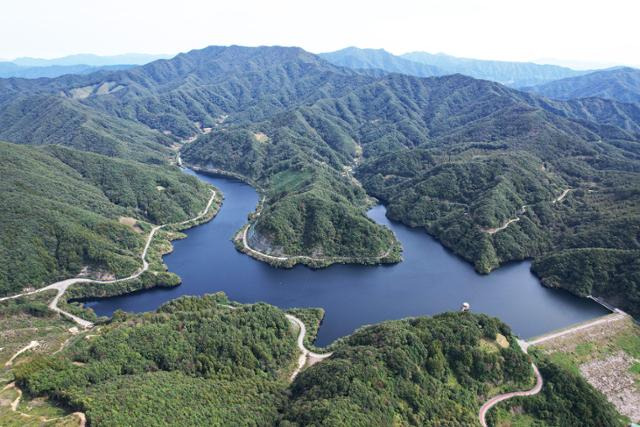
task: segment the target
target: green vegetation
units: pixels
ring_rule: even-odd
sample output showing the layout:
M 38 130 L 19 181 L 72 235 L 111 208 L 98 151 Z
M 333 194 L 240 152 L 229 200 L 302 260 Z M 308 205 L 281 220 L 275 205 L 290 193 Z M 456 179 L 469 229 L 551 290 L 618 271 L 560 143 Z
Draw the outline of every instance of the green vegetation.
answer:
M 302 321 L 305 325 L 307 333 L 304 338 L 304 344 L 306 348 L 318 350 L 313 344 L 316 339 L 318 331 L 320 327 L 325 314 L 324 309 L 320 308 L 293 308 L 286 310 L 286 313 L 293 315 Z M 322 353 L 322 350 L 317 352 Z
M 87 150 L 157 162 L 170 143 L 200 135 L 183 149 L 183 159 L 191 164 L 241 174 L 262 189 L 266 198 L 263 212 L 256 220 L 249 237 L 251 247 L 274 255 L 305 256 L 332 261 L 317 263 L 301 257 L 292 262 L 306 261 L 317 267 L 332 262 L 372 262 L 392 248 L 385 262 L 401 259 L 392 233 L 369 220 L 364 214 L 372 195 L 386 203 L 390 217 L 424 229 L 485 273 L 508 261 L 549 256 L 575 249 L 638 251 L 640 246 L 635 232 L 640 214 L 638 195 L 640 110 L 634 105 L 596 98 L 554 101 L 506 88 L 498 84 L 458 75 L 421 79 L 409 76 L 358 72 L 335 66 L 298 48 L 208 47 L 127 71 L 43 80 L 0 80 L 0 125 L 12 140 L 37 144 L 63 142 Z M 615 284 L 620 275 L 613 273 L 593 292 L 618 301 L 626 291 Z M 505 64 L 482 63 L 489 73 L 498 72 Z M 559 203 L 552 202 L 569 187 L 572 191 Z M 118 142 L 94 138 L 96 130 Z M 537 66 L 537 73 L 564 71 Z M 59 129 L 74 138 L 61 142 Z M 17 112 L 29 111 L 29 118 L 20 121 Z M 53 105 L 52 114 L 45 114 L 44 105 Z M 598 256 L 595 252 L 585 255 L 595 263 Z M 447 58 L 451 66 L 461 65 L 455 59 Z M 412 60 L 425 61 L 425 55 L 416 55 Z M 623 282 L 635 282 L 625 272 Z M 508 227 L 492 234 L 488 233 L 509 223 Z M 365 188 L 353 178 L 352 169 Z M 578 265 L 578 259 L 565 264 Z
M 541 392 L 535 396 L 518 397 L 501 403 L 497 406 L 504 409 L 518 407 L 528 415 L 536 419 L 538 423 L 533 425 L 554 426 L 586 425 L 595 426 L 627 426 L 627 420 L 619 415 L 614 408 L 603 395 L 595 390 L 583 379 L 577 374 L 566 370 L 555 364 L 545 357 L 539 356 L 536 361 L 538 367 L 545 382 Z M 496 415 L 501 412 L 490 412 L 490 420 L 496 423 Z
M 487 398 L 504 391 L 531 387 L 533 379 L 528 356 L 521 352 L 507 326 L 495 318 L 468 313 L 448 313 L 429 318 L 415 318 L 367 326 L 333 344 L 334 356 L 304 370 L 291 384 L 286 381 L 297 359 L 296 332 L 281 310 L 264 304 L 241 305 L 230 302 L 222 293 L 200 297 L 182 297 L 159 308 L 156 312 L 133 315 L 117 312 L 110 321 L 64 340 L 66 329 L 45 327 L 42 322 L 70 324 L 56 318 L 35 318 L 25 313 L 8 315 L 2 320 L 6 303 L 0 304 L 0 322 L 9 335 L 27 319 L 43 328 L 39 340 L 46 344 L 23 357 L 9 372 L 8 383 L 13 377 L 30 402 L 47 402 L 85 413 L 91 425 L 154 424 L 192 425 L 197 424 L 228 425 L 242 420 L 243 425 L 474 425 L 478 409 Z M 583 415 L 584 425 L 616 425 L 617 416 L 606 401 L 582 380 L 550 362 L 544 369 L 554 393 L 532 404 L 523 399 L 529 417 L 541 425 L 557 412 L 554 420 L 572 420 Z M 294 314 L 303 318 L 312 334 L 317 328 L 323 311 L 315 309 L 291 309 Z M 29 327 L 27 332 L 8 354 L 35 337 Z M 604 416 L 611 416 L 611 423 L 598 424 Z M 0 417 L 13 415 L 0 406 Z M 577 402 L 566 415 L 568 402 Z M 52 406 L 47 410 L 67 414 Z
M 168 137 L 130 120 L 125 120 L 105 114 L 56 94 L 39 94 L 26 97 L 22 90 L 17 93 L 12 93 L 10 97 L 0 98 L 0 140 L 23 144 L 38 145 L 60 144 L 84 151 L 89 151 L 113 157 L 121 157 L 134 159 L 150 163 L 163 163 L 169 153 L 172 140 Z M 39 80 L 25 82 L 38 82 Z
M 291 402 L 284 414 L 285 425 L 472 425 L 477 422 L 477 412 L 483 399 L 499 389 L 514 389 L 530 385 L 532 374 L 527 356 L 522 353 L 513 339 L 509 339 L 509 346 L 498 351 L 486 351 L 480 344 L 483 339 L 495 341 L 498 332 L 510 337 L 509 328 L 497 320 L 483 315 L 450 313 L 432 317 L 389 322 L 364 328 L 334 344 L 334 353 L 331 358 L 301 373 L 291 386 Z
M 75 343 L 59 356 L 41 357 L 16 367 L 15 376 L 22 389 L 35 395 L 46 394 L 75 409 L 82 410 L 93 425 L 151 424 L 166 423 L 181 425 L 205 424 L 224 425 L 242 420 L 249 424 L 264 425 L 273 424 L 278 416 L 277 408 L 284 398 L 285 376 L 292 364 L 296 351 L 294 336 L 289 322 L 280 310 L 263 304 L 241 306 L 234 310 L 221 306 L 229 301 L 222 295 L 210 295 L 202 298 L 184 297 L 166 304 L 155 313 L 140 315 L 115 314 L 111 322 L 102 326 L 99 335 Z
M 532 266 L 532 271 L 541 278 L 544 285 L 552 287 L 561 287 L 581 296 L 594 295 L 601 296 L 627 311 L 634 316 L 640 316 L 640 251 L 626 251 L 611 249 L 574 249 L 551 254 L 535 261 Z
M 48 395 L 73 408 L 83 411 L 93 425 L 143 424 L 147 422 L 184 425 L 203 424 L 225 425 L 243 419 L 247 424 L 266 425 L 275 423 L 279 403 L 284 399 L 285 377 L 296 355 L 295 339 L 290 323 L 279 309 L 262 304 L 241 306 L 233 311 L 221 305 L 229 303 L 224 295 L 211 295 L 200 298 L 184 297 L 162 306 L 157 312 L 140 315 L 115 314 L 111 322 L 102 326 L 99 335 L 75 343 L 58 356 L 42 357 L 14 368 L 16 380 L 23 390 L 35 395 Z
M 359 187 L 353 185 L 349 178 L 336 174 L 334 170 L 347 162 L 345 155 L 332 154 L 334 167 L 315 160 L 321 156 L 315 141 L 303 136 L 292 140 L 290 134 L 270 136 L 270 141 L 266 144 L 257 141 L 251 132 L 243 130 L 231 132 L 217 132 L 202 137 L 184 149 L 182 156 L 185 161 L 232 171 L 248 177 L 265 189 L 266 199 L 262 212 L 251 229 L 254 233 L 248 235 L 251 248 L 274 255 L 308 255 L 317 258 L 331 258 L 342 257 L 357 261 L 366 262 L 366 258 L 378 258 L 398 244 L 389 229 L 380 227 L 364 215 L 364 209 L 369 203 L 365 192 Z M 302 126 L 302 118 L 295 116 L 291 126 Z M 331 154 L 326 148 L 324 153 Z
M 137 228 L 118 222 L 125 217 L 156 223 L 172 222 L 186 219 L 200 212 L 208 200 L 209 190 L 206 185 L 174 168 L 144 165 L 55 146 L 35 148 L 0 142 L 0 155 L 3 160 L 0 169 L 3 178 L 0 187 L 0 281 L 0 295 L 16 293 L 26 286 L 39 287 L 57 280 L 75 276 L 86 266 L 94 273 L 110 274 L 120 277 L 130 274 L 141 266 L 140 255 L 146 235 L 140 227 L 148 229 L 142 222 Z

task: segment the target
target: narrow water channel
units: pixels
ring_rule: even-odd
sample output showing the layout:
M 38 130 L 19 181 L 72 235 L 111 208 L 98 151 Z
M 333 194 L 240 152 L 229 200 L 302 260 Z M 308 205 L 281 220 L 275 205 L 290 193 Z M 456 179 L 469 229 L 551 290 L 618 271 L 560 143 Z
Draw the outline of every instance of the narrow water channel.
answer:
M 158 289 L 117 297 L 87 301 L 86 305 L 94 309 L 97 314 L 109 316 L 117 309 L 134 312 L 152 311 L 165 302 L 183 295 L 197 295 L 223 291 L 233 300 L 245 303 L 263 301 L 282 308 L 299 307 L 323 307 L 326 313 L 316 344 L 324 346 L 364 325 L 410 316 L 429 315 L 451 310 L 458 310 L 463 302 L 470 302 L 472 311 L 497 316 L 510 325 L 517 335 L 527 338 L 605 314 L 607 310 L 592 301 L 575 297 L 564 291 L 544 288 L 530 271 L 530 262 L 513 263 L 486 275 L 478 275 L 470 265 L 451 253 L 423 231 L 412 229 L 388 220 L 383 206 L 374 207 L 368 214 L 373 220 L 392 229 L 404 247 L 403 262 L 389 266 L 336 265 L 316 271 L 300 265 L 292 269 L 277 269 L 237 252 L 231 241 L 232 236 L 246 221 L 248 214 L 254 210 L 258 200 L 257 192 L 249 185 L 233 179 L 196 174 L 202 180 L 212 184 L 223 192 L 225 199 L 219 214 L 210 222 L 186 231 L 187 239 L 173 242 L 175 250 L 164 258 L 169 270 L 179 275 L 184 282 L 174 289 Z

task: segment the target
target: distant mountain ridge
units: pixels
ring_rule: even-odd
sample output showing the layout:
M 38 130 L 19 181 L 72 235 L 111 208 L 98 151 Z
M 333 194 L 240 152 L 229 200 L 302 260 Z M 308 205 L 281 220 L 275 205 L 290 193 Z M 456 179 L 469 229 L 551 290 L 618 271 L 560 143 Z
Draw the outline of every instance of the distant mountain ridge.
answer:
M 355 69 L 379 69 L 388 72 L 405 74 L 422 77 L 438 76 L 452 74 L 462 74 L 481 79 L 490 80 L 512 87 L 531 86 L 567 77 L 577 76 L 589 72 L 573 70 L 569 68 L 552 65 L 542 65 L 533 63 L 483 60 L 456 57 L 443 54 L 432 54 L 424 52 L 413 52 L 398 56 L 381 49 L 362 49 L 354 47 L 350 47 L 338 51 L 318 54 L 319 56 L 335 64 Z
M 13 77 L 20 78 L 53 78 L 69 74 L 87 74 L 102 70 L 114 71 L 128 69 L 160 59 L 167 59 L 171 55 L 135 54 L 128 54 L 109 56 L 102 56 L 91 54 L 79 54 L 59 58 L 47 59 L 23 57 L 10 61 L 0 61 L 0 78 L 9 78 Z
M 640 70 L 628 67 L 623 67 L 598 71 L 583 75 L 557 80 L 541 85 L 525 88 L 524 90 L 558 100 L 565 100 L 595 97 L 623 102 L 640 103 Z
M 444 54 L 432 54 L 425 52 L 409 52 L 400 57 L 413 61 L 438 67 L 445 70 L 449 73 L 458 73 L 481 79 L 492 80 L 505 85 L 518 88 L 519 87 L 535 85 L 562 78 L 576 76 L 587 73 L 589 71 L 580 71 L 554 65 L 544 65 L 527 62 L 517 62 L 473 59 L 456 57 Z
M 20 78 L 53 78 L 68 74 L 87 74 L 102 70 L 125 70 L 137 66 L 132 64 L 123 64 L 99 66 L 94 66 L 82 64 L 70 65 L 27 66 L 21 66 L 11 62 L 0 62 L 0 78 L 9 78 L 13 77 Z
M 355 69 L 377 69 L 385 71 L 424 77 L 436 76 L 448 74 L 445 70 L 435 66 L 408 60 L 394 55 L 382 49 L 362 49 L 354 47 L 349 47 L 338 51 L 318 54 L 320 57 L 334 64 Z
M 142 65 L 160 59 L 167 59 L 173 56 L 165 54 L 151 54 L 129 53 L 117 55 L 105 56 L 90 54 L 77 54 L 57 58 L 49 59 L 26 57 L 17 58 L 8 62 L 11 62 L 19 66 L 29 67 L 60 66 L 66 66 L 82 64 L 92 66 L 103 66 L 127 64 L 138 65 Z

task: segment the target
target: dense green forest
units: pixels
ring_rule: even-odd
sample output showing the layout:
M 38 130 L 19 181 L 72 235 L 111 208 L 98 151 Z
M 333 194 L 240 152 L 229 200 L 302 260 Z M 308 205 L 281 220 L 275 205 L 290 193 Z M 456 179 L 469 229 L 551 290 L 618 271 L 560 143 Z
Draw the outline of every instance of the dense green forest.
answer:
M 510 336 L 509 328 L 497 320 L 483 315 L 449 313 L 433 317 L 389 322 L 364 328 L 341 340 L 331 358 L 302 373 L 291 386 L 291 401 L 284 414 L 284 425 L 417 425 L 425 426 L 470 425 L 477 424 L 477 412 L 482 400 L 502 389 L 515 389 L 529 386 L 533 376 L 527 357 L 512 338 L 505 349 L 496 342 L 497 334 Z
M 623 307 L 633 316 L 640 316 L 640 251 L 630 251 L 611 249 L 592 249 L 586 248 L 569 250 L 551 254 L 536 260 L 532 266 L 532 271 L 541 278 L 542 282 L 547 286 L 564 288 L 580 296 L 597 295 L 618 306 Z
M 86 265 L 93 271 L 121 276 L 133 273 L 142 264 L 139 258 L 146 235 L 139 221 L 159 224 L 187 219 L 200 212 L 207 202 L 210 192 L 207 185 L 173 167 L 146 166 L 142 164 L 74 150 L 58 146 L 36 148 L 0 142 L 0 173 L 3 178 L 0 184 L 0 296 L 15 293 L 25 287 L 38 287 L 56 280 L 76 276 Z
M 240 173 L 259 185 L 265 197 L 264 210 L 251 227 L 250 244 L 261 251 L 278 254 L 372 261 L 397 245 L 391 233 L 364 215 L 373 195 L 386 204 L 391 218 L 424 229 L 485 273 L 509 261 L 563 254 L 581 258 L 565 262 L 575 267 L 585 257 L 595 264 L 598 252 L 571 251 L 581 249 L 640 251 L 640 177 L 640 109 L 634 104 L 593 97 L 559 102 L 462 75 L 422 78 L 405 75 L 365 72 L 339 67 L 299 48 L 214 46 L 127 70 L 36 80 L 0 79 L 0 135 L 20 143 L 38 144 L 63 143 L 77 148 L 150 162 L 166 162 L 169 145 L 196 138 L 183 149 L 183 159 L 193 165 Z M 630 309 L 617 273 L 600 277 L 604 282 L 593 289 L 594 294 L 610 297 Z M 565 279 L 544 282 L 571 288 Z M 624 283 L 635 283 L 624 271 Z
M 20 94 L 12 94 L 13 96 L 0 97 L 0 140 L 23 144 L 37 145 L 60 144 L 81 150 L 93 152 L 113 157 L 122 157 L 152 163 L 163 163 L 165 158 L 170 152 L 169 148 L 173 142 L 170 138 L 157 131 L 152 130 L 133 121 L 120 119 L 90 108 L 66 98 L 49 94 L 38 94 L 27 97 Z
M 381 256 L 398 244 L 390 230 L 381 227 L 363 214 L 370 202 L 365 192 L 360 186 L 354 185 L 350 176 L 335 173 L 336 169 L 347 163 L 348 152 L 356 150 L 352 141 L 345 141 L 341 152 L 336 153 L 320 139 L 300 134 L 292 139 L 290 132 L 271 136 L 268 142 L 259 142 L 251 131 L 237 130 L 232 132 L 222 131 L 203 136 L 198 142 L 187 145 L 182 154 L 183 160 L 240 173 L 265 188 L 266 200 L 261 214 L 249 235 L 249 242 L 253 248 L 270 253 L 292 255 L 312 255 L 316 257 L 350 257 L 355 259 Z M 304 116 L 290 117 L 293 126 L 304 126 Z
M 248 425 L 477 425 L 477 410 L 486 399 L 502 391 L 531 387 L 533 378 L 529 357 L 521 352 L 508 327 L 497 319 L 470 313 L 447 313 L 430 318 L 413 318 L 367 326 L 332 344 L 332 357 L 305 369 L 291 384 L 287 380 L 297 358 L 295 339 L 297 332 L 280 309 L 265 304 L 239 305 L 229 301 L 222 293 L 200 297 L 183 297 L 165 304 L 156 311 L 143 314 L 115 313 L 112 319 L 72 341 L 57 354 L 34 356 L 12 368 L 18 386 L 30 397 L 47 396 L 72 411 L 84 412 L 90 425 L 103 426 L 153 424 L 192 425 L 197 424 L 220 425 L 239 424 Z M 567 420 L 582 420 L 584 426 L 618 425 L 617 416 L 603 397 L 580 378 L 547 361 L 540 367 L 550 390 L 539 397 L 521 400 L 527 412 L 537 419 L 550 425 Z M 40 316 L 38 301 L 24 302 L 19 300 L 0 303 L 0 317 L 14 316 L 17 310 L 36 310 L 33 315 Z M 295 309 L 293 313 L 303 319 L 311 331 L 317 330 L 322 311 Z
M 15 369 L 15 378 L 25 391 L 35 395 L 49 395 L 67 406 L 84 411 L 91 425 L 199 425 L 229 425 L 240 421 L 246 425 L 273 425 L 278 418 L 278 409 L 285 400 L 286 376 L 295 358 L 295 332 L 281 310 L 262 304 L 242 306 L 232 310 L 222 305 L 229 303 L 224 295 L 211 295 L 200 298 L 184 297 L 165 304 L 155 312 L 142 315 L 130 315 L 120 312 L 92 338 L 77 341 L 61 355 L 38 358 Z

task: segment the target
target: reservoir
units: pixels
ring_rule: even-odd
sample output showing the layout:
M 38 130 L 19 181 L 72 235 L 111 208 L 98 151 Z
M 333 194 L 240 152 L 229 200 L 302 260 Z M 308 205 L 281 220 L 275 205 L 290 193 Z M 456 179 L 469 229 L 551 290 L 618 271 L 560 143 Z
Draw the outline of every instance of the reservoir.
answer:
M 182 278 L 183 284 L 171 289 L 157 289 L 116 297 L 85 301 L 99 315 L 109 316 L 117 309 L 133 312 L 152 311 L 162 304 L 181 295 L 198 295 L 222 291 L 232 300 L 244 303 L 265 302 L 282 308 L 301 307 L 323 307 L 325 316 L 316 341 L 317 345 L 324 346 L 364 325 L 412 316 L 431 315 L 446 311 L 459 310 L 463 302 L 470 303 L 472 311 L 496 316 L 511 326 L 514 332 L 522 338 L 528 338 L 608 313 L 605 309 L 591 300 L 578 298 L 565 291 L 543 287 L 531 272 L 529 261 L 509 264 L 486 275 L 477 275 L 472 266 L 447 250 L 422 230 L 409 228 L 386 218 L 384 206 L 376 206 L 368 212 L 369 218 L 393 230 L 403 247 L 403 263 L 382 266 L 334 265 L 325 269 L 313 270 L 303 266 L 286 269 L 275 268 L 236 251 L 230 238 L 247 222 L 247 215 L 255 209 L 259 196 L 251 186 L 233 179 L 196 174 L 201 179 L 216 186 L 224 195 L 224 202 L 218 214 L 212 221 L 185 231 L 188 238 L 172 242 L 175 250 L 164 258 L 168 268 Z

